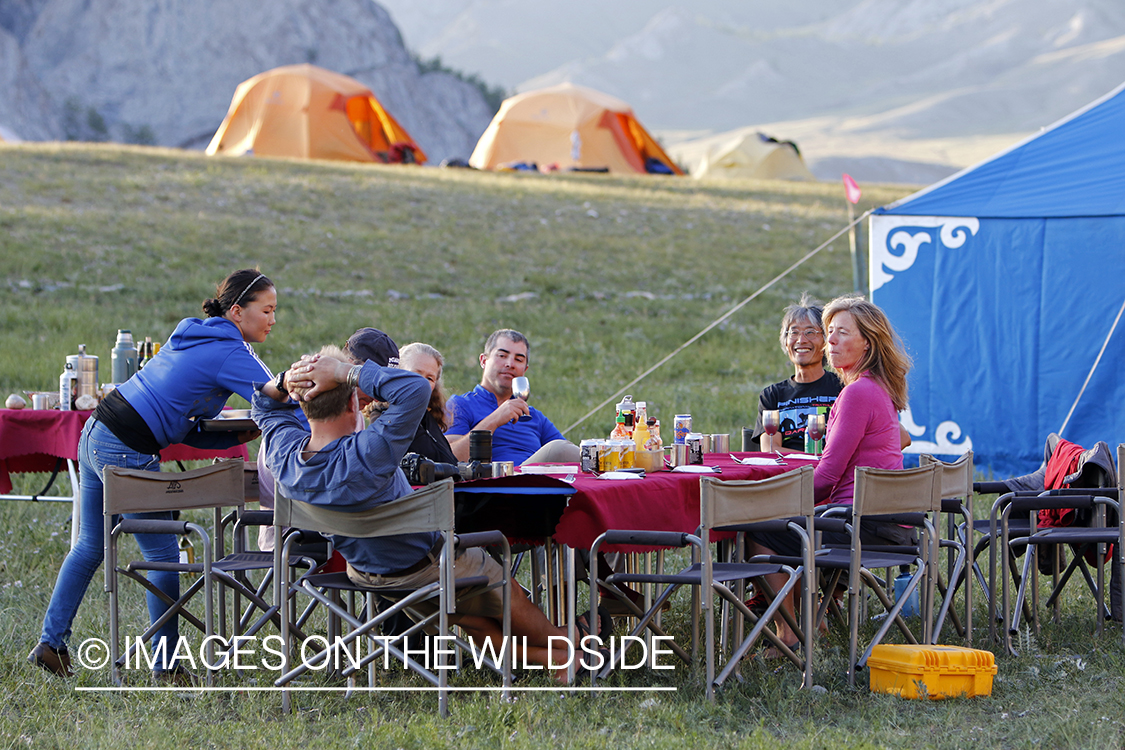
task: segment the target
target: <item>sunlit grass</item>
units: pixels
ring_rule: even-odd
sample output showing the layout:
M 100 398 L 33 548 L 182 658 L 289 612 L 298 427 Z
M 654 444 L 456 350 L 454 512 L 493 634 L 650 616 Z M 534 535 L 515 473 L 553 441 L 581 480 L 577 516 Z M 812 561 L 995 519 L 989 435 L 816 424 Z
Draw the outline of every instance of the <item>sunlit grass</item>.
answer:
M 532 337 L 532 401 L 563 428 L 844 226 L 846 213 L 838 185 L 765 182 L 702 185 L 690 180 L 572 175 L 545 176 L 246 159 L 213 159 L 180 151 L 112 146 L 26 144 L 0 149 L 0 394 L 54 388 L 66 356 L 85 343 L 106 370 L 117 327 L 162 341 L 235 268 L 259 265 L 279 288 L 279 324 L 257 351 L 274 371 L 323 343 L 339 343 L 357 327 L 375 324 L 403 343 L 422 339 L 445 352 L 447 389 L 466 391 L 480 378 L 477 355 L 489 331 L 513 326 Z M 0 685 L 0 744 L 7 747 L 201 746 L 232 747 L 762 747 L 1121 747 L 1125 742 L 1125 657 L 1117 624 L 1096 640 L 1089 597 L 1067 600 L 1061 624 L 1046 623 L 1033 648 L 1015 659 L 998 653 L 999 675 L 991 698 L 929 702 L 904 701 L 845 686 L 846 636 L 835 631 L 818 644 L 817 692 L 803 691 L 795 669 L 754 661 L 711 704 L 704 699 L 698 674 L 682 666 L 669 674 L 640 671 L 621 676 L 621 685 L 675 685 L 677 693 L 579 695 L 535 694 L 505 705 L 494 695 L 457 695 L 450 720 L 439 719 L 433 695 L 300 696 L 296 713 L 283 719 L 274 693 L 238 693 L 201 696 L 75 693 L 74 687 L 108 685 L 104 671 L 57 681 L 22 661 L 34 643 L 69 536 L 69 508 L 60 504 L 2 503 L 0 509 Z M 853 287 L 847 242 L 841 239 L 631 390 L 662 420 L 687 410 L 707 432 L 731 432 L 736 446 L 762 386 L 785 377 L 787 365 L 776 338 L 780 309 L 807 290 L 826 300 Z M 106 635 L 108 610 L 99 571 L 76 621 L 73 642 Z M 602 435 L 611 428 L 612 406 L 571 433 L 573 439 Z M 865 186 L 863 209 L 902 197 L 903 189 Z M 671 631 L 686 642 L 689 625 L 683 597 L 667 619 Z M 140 596 L 129 591 L 126 616 L 134 629 L 146 622 Z M 19 476 L 20 491 L 38 490 L 43 476 Z M 222 684 L 265 684 L 224 674 Z M 977 627 L 988 624 L 978 597 Z M 522 684 L 547 685 L 543 678 L 529 675 Z

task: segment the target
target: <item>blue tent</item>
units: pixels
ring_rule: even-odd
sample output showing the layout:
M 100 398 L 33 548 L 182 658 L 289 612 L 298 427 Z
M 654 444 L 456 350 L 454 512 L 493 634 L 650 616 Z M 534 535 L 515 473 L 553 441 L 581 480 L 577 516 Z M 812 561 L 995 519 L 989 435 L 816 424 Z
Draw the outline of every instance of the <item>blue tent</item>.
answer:
M 999 478 L 1031 472 L 1041 463 L 1046 435 L 1066 425 L 1063 437 L 1087 447 L 1101 439 L 1113 446 L 1125 440 L 1125 286 L 1125 85 L 993 158 L 876 211 L 870 219 L 870 298 L 887 312 L 915 361 L 910 377 L 910 405 L 902 420 L 915 439 L 908 452 L 954 456 L 972 448 L 978 469 Z

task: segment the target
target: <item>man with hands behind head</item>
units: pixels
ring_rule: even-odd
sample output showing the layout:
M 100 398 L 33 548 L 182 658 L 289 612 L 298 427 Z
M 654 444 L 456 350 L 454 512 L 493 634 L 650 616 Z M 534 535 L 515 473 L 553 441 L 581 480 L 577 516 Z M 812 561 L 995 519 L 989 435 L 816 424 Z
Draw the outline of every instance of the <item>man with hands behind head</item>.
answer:
M 355 365 L 341 349 L 326 346 L 316 355 L 301 359 L 282 377 L 262 386 L 253 396 L 252 416 L 266 435 L 266 461 L 277 481 L 294 500 L 344 511 L 371 508 L 406 496 L 413 490 L 399 466 L 429 402 L 432 389 L 425 378 L 407 370 L 383 367 L 371 361 Z M 333 537 L 333 543 L 347 562 L 347 574 L 353 582 L 371 589 L 415 589 L 437 580 L 441 536 L 435 531 L 374 538 Z M 512 593 L 512 632 L 529 662 L 564 664 L 569 657 L 561 639 L 552 645 L 549 637 L 565 638 L 566 630 L 553 626 L 517 586 Z M 455 622 L 479 643 L 490 637 L 498 649 L 501 635 L 502 593 L 495 589 L 458 604 Z M 454 577 L 485 576 L 492 583 L 502 580 L 502 567 L 479 547 L 456 551 Z M 360 392 L 388 404 L 381 417 L 362 430 L 356 431 Z M 290 392 L 298 399 L 311 427 L 311 436 L 294 413 L 298 406 L 289 399 Z M 422 602 L 416 607 L 424 612 L 432 603 Z

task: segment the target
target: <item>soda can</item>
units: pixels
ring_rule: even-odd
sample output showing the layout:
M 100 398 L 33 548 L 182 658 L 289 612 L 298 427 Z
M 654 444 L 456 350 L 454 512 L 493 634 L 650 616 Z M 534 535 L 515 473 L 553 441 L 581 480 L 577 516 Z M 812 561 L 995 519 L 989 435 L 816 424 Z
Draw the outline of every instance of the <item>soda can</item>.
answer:
M 605 440 L 599 442 L 598 465 L 599 472 L 603 473 L 620 469 L 620 452 L 616 441 Z
M 687 436 L 691 431 L 692 423 L 691 414 L 680 414 L 674 416 L 674 444 L 684 444 Z
M 635 468 L 635 443 L 630 440 L 619 440 L 620 460 L 620 468 Z
M 581 457 L 581 471 L 585 473 L 593 473 L 599 470 L 598 463 L 599 443 L 602 441 L 595 439 L 587 439 L 581 441 L 580 445 Z
M 703 442 L 701 433 L 690 433 L 685 437 L 685 442 L 687 450 L 687 463 L 699 465 L 703 464 Z

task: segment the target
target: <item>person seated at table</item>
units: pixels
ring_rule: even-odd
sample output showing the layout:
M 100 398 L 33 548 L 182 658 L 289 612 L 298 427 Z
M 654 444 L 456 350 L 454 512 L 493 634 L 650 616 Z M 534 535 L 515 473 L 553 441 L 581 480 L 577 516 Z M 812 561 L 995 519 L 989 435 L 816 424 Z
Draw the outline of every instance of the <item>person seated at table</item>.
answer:
M 753 439 L 758 440 L 761 452 L 793 453 L 806 451 L 806 427 L 808 414 L 828 413 L 843 387 L 837 374 L 824 368 L 827 362 L 822 321 L 822 306 L 805 292 L 799 302 L 788 306 L 782 320 L 780 338 L 781 346 L 795 369 L 793 377 L 766 387 L 761 393 Z M 763 425 L 763 412 L 774 409 L 779 412 L 779 432 L 772 436 L 766 434 Z M 911 444 L 911 437 L 904 427 L 900 427 L 900 444 L 903 449 Z
M 201 432 L 195 418 L 215 418 L 233 392 L 249 399 L 253 394 L 253 383 L 271 379 L 271 372 L 257 357 L 251 345 L 265 341 L 275 323 L 277 296 L 272 281 L 254 268 L 233 272 L 217 288 L 215 297 L 202 302 L 207 319 L 187 318 L 179 323 L 166 344 L 146 366 L 104 398 L 85 425 L 79 443 L 80 485 L 80 525 L 77 541 L 62 563 L 44 620 L 40 642 L 29 656 L 29 661 L 59 676 L 71 675 L 67 645 L 76 613 L 92 578 L 104 558 L 102 472 L 107 466 L 160 471 L 160 450 L 179 442 L 202 448 L 224 448 L 255 438 L 258 432 Z M 140 534 L 135 537 L 146 560 L 153 562 L 176 562 L 180 559 L 176 537 L 171 534 Z M 168 657 L 174 653 L 178 639 L 178 618 L 173 617 L 154 637 L 153 648 Z M 179 572 L 150 571 L 147 578 L 173 601 L 179 598 Z M 162 659 L 154 675 L 158 679 L 183 678 L 186 672 Z M 154 623 L 168 607 L 155 593 L 147 593 L 149 615 Z M 170 514 L 145 514 L 138 517 L 159 518 Z
M 522 333 L 509 329 L 500 329 L 490 334 L 479 360 L 483 371 L 480 384 L 468 393 L 454 396 L 449 400 L 453 421 L 446 434 L 455 456 L 461 461 L 469 460 L 469 431 L 486 430 L 492 433 L 492 460 L 525 463 L 567 463 L 580 461 L 580 448 L 565 439 L 559 430 L 540 412 L 522 399 L 512 397 L 512 380 L 525 374 L 529 366 L 529 341 Z M 522 422 L 519 417 L 531 417 Z
M 827 358 L 824 346 L 821 305 L 805 292 L 798 302 L 785 308 L 780 331 L 780 345 L 794 368 L 794 376 L 766 387 L 760 392 L 757 418 L 752 439 L 759 441 L 761 452 L 804 452 L 806 448 L 805 431 L 807 414 L 820 412 L 827 413 L 842 389 L 843 384 L 835 373 L 825 369 Z M 763 424 L 763 413 L 770 410 L 779 411 L 780 429 L 775 435 L 766 435 Z
M 817 504 L 851 504 L 854 494 L 854 474 L 857 466 L 891 469 L 903 469 L 898 415 L 907 405 L 907 376 L 911 363 L 888 319 L 881 309 L 859 296 L 847 295 L 831 301 L 823 310 L 828 360 L 845 385 L 828 417 L 826 446 L 813 476 Z M 912 543 L 913 530 L 892 523 L 864 523 L 860 540 L 865 545 L 896 545 Z M 749 554 L 801 555 L 800 543 L 789 534 L 750 534 Z M 786 644 L 797 643 L 797 638 L 784 619 L 779 616 L 775 620 L 779 637 Z M 823 532 L 822 544 L 851 544 L 846 534 Z M 766 579 L 775 590 L 783 584 L 783 576 Z M 793 598 L 791 593 L 782 606 L 792 615 Z
M 400 354 L 400 367 L 423 376 L 429 384 L 431 389 L 430 400 L 414 438 L 407 451 L 417 453 L 435 462 L 457 464 L 457 459 L 444 433 L 447 426 L 446 396 L 443 389 L 442 376 L 444 361 L 442 354 L 435 348 L 425 343 L 415 342 L 402 347 Z
M 388 334 L 376 328 L 365 327 L 356 330 L 346 342 L 345 349 L 353 363 L 360 364 L 369 359 L 384 367 L 398 367 L 400 354 L 398 346 Z M 272 509 L 274 505 L 274 479 L 265 461 L 266 450 L 260 445 L 257 457 L 257 466 L 259 477 L 259 506 L 263 509 Z M 380 405 L 365 394 L 359 393 L 362 414 L 357 416 L 357 430 L 364 427 L 364 415 L 369 418 L 381 412 Z M 273 525 L 259 526 L 258 539 L 259 549 L 263 551 L 274 551 L 275 531 Z
M 300 501 L 342 509 L 364 509 L 399 499 L 413 491 L 399 465 L 433 394 L 427 379 L 407 370 L 383 367 L 371 361 L 355 365 L 341 349 L 325 346 L 320 353 L 292 365 L 285 382 L 308 418 L 311 436 L 296 417 L 297 405 L 272 383 L 264 384 L 252 399 L 252 416 L 265 432 L 266 462 L 280 486 Z M 335 536 L 333 542 L 347 562 L 347 574 L 352 581 L 371 590 L 413 588 L 438 580 L 439 534 L 433 531 L 370 539 Z M 517 586 L 512 593 L 512 632 L 522 647 L 526 636 L 526 660 L 540 664 L 565 662 L 568 656 L 562 641 L 550 652 L 549 636 L 566 637 L 565 629 L 553 626 Z M 489 637 L 497 647 L 501 636 L 502 596 L 498 589 L 459 604 L 455 622 L 479 643 Z M 485 575 L 492 583 L 502 580 L 503 570 L 482 548 L 458 550 L 454 566 L 456 577 Z M 356 431 L 360 392 L 389 405 L 382 415 L 363 430 Z

